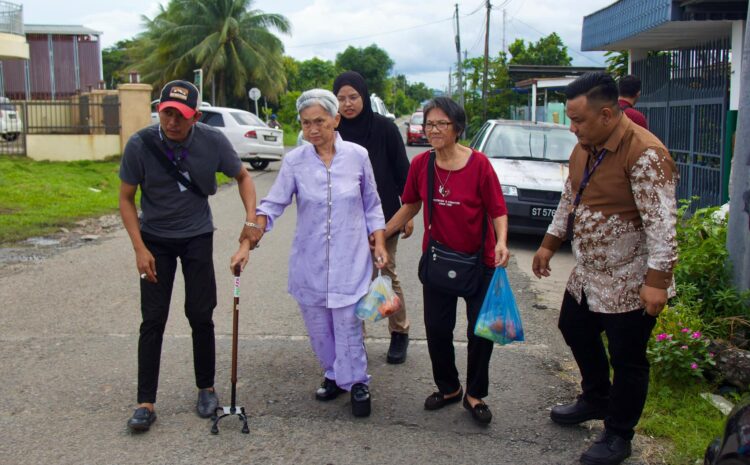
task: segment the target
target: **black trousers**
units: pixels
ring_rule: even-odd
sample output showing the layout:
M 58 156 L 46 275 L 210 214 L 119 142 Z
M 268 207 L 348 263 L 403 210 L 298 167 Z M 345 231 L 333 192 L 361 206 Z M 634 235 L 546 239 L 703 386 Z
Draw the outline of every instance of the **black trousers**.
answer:
M 582 376 L 582 398 L 607 410 L 607 414 L 604 423 L 606 429 L 627 439 L 631 439 L 644 407 L 648 391 L 650 365 L 646 355 L 647 343 L 657 320 L 640 309 L 618 314 L 604 314 L 590 311 L 584 294 L 580 305 L 567 290 L 563 299 L 558 326 L 566 342 L 570 346 Z M 607 335 L 609 359 L 601 335 L 602 331 Z M 610 364 L 614 373 L 610 383 Z
M 163 335 L 167 321 L 178 257 L 181 262 L 185 285 L 185 314 L 192 328 L 193 358 L 197 388 L 213 387 L 215 372 L 215 340 L 212 316 L 216 303 L 216 285 L 213 262 L 213 232 L 185 239 L 165 239 L 142 233 L 144 243 L 155 258 L 158 283 L 152 283 L 146 280 L 141 280 L 141 307 L 142 319 L 138 349 L 138 388 L 137 399 L 138 403 L 154 403 L 156 400 Z
M 453 332 L 455 328 L 456 320 L 458 297 L 441 292 L 439 288 L 423 285 L 424 318 L 429 355 L 431 360 L 434 380 L 439 391 L 444 394 L 454 393 L 461 386 L 455 362 L 455 352 L 453 342 Z M 486 268 L 482 285 L 476 295 L 464 299 L 467 306 L 467 330 L 468 348 L 466 393 L 475 398 L 485 398 L 488 392 L 488 370 L 494 342 L 474 335 L 474 327 L 486 293 L 494 272 L 494 268 Z

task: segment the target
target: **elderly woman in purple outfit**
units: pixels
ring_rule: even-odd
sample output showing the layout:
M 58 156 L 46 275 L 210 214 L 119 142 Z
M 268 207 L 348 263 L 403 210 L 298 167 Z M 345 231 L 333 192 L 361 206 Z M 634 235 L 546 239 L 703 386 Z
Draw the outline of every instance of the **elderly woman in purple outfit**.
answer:
M 363 147 L 343 140 L 336 131 L 339 119 L 337 98 L 328 90 L 314 89 L 303 93 L 296 102 L 305 139 L 310 142 L 291 151 L 284 157 L 277 177 L 267 196 L 261 201 L 257 209 L 257 224 L 250 224 L 261 233 L 271 231 L 275 222 L 296 196 L 297 225 L 289 261 L 288 292 L 298 301 L 312 347 L 324 372 L 324 380 L 314 395 L 321 401 L 332 400 L 345 391 L 350 391 L 353 416 L 368 416 L 370 412 L 369 376 L 367 372 L 367 358 L 364 346 L 362 322 L 355 316 L 355 306 L 359 299 L 367 293 L 372 274 L 372 256 L 376 257 L 376 266 L 381 269 L 387 262 L 384 233 L 385 222 L 368 153 Z M 246 240 L 241 249 L 232 259 L 232 265 L 247 262 L 247 251 L 255 245 Z M 374 254 L 370 253 L 369 238 L 374 242 Z

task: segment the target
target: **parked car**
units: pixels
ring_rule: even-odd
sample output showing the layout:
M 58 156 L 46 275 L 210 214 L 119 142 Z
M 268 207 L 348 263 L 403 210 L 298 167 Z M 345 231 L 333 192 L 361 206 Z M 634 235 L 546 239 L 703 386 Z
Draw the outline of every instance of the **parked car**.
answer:
M 373 93 L 374 94 L 370 94 L 371 106 L 374 112 L 386 117 L 392 121 L 395 121 L 395 116 L 393 113 L 389 112 L 384 102 L 380 97 Z
M 704 465 L 750 465 L 750 397 L 746 397 L 733 408 L 727 419 L 723 436 L 712 442 L 707 449 L 704 458 Z
M 416 144 L 421 144 L 426 145 L 428 142 L 425 134 L 423 128 L 424 117 L 423 112 L 419 111 L 413 113 L 409 120 L 404 123 L 407 127 L 406 132 L 406 144 L 410 146 Z
M 238 154 L 241 160 L 248 162 L 254 170 L 264 170 L 271 161 L 280 161 L 284 155 L 283 136 L 283 130 L 270 128 L 254 114 L 243 110 L 223 107 L 210 106 L 201 108 L 201 115 L 199 121 L 215 127 L 225 134 Z
M 7 141 L 15 141 L 23 131 L 23 122 L 22 122 L 14 104 L 6 97 L 0 97 L 0 136 Z
M 527 121 L 489 120 L 482 127 L 470 144 L 472 148 L 482 152 L 488 156 L 500 181 L 508 209 L 509 223 L 509 231 L 524 234 L 543 235 L 554 216 L 568 172 L 568 161 L 577 139 L 566 126 L 548 123 L 536 123 Z

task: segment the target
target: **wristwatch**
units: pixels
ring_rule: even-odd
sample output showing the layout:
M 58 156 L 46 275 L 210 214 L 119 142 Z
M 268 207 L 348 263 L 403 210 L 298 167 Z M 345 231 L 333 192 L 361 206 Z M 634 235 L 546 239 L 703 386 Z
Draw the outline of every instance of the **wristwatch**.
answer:
M 253 222 L 252 222 L 247 221 L 243 224 L 247 227 L 255 228 L 261 230 L 262 230 L 261 226 Z

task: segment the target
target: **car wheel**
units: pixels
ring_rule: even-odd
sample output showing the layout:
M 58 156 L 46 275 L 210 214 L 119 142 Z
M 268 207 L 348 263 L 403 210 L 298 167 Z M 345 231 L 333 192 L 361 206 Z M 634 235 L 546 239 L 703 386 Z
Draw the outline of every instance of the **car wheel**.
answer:
M 249 162 L 251 166 L 254 170 L 263 170 L 268 166 L 270 162 L 267 160 L 253 160 Z
M 17 139 L 19 134 L 17 133 L 5 133 L 7 134 L 2 134 L 2 138 L 7 141 L 13 141 Z

